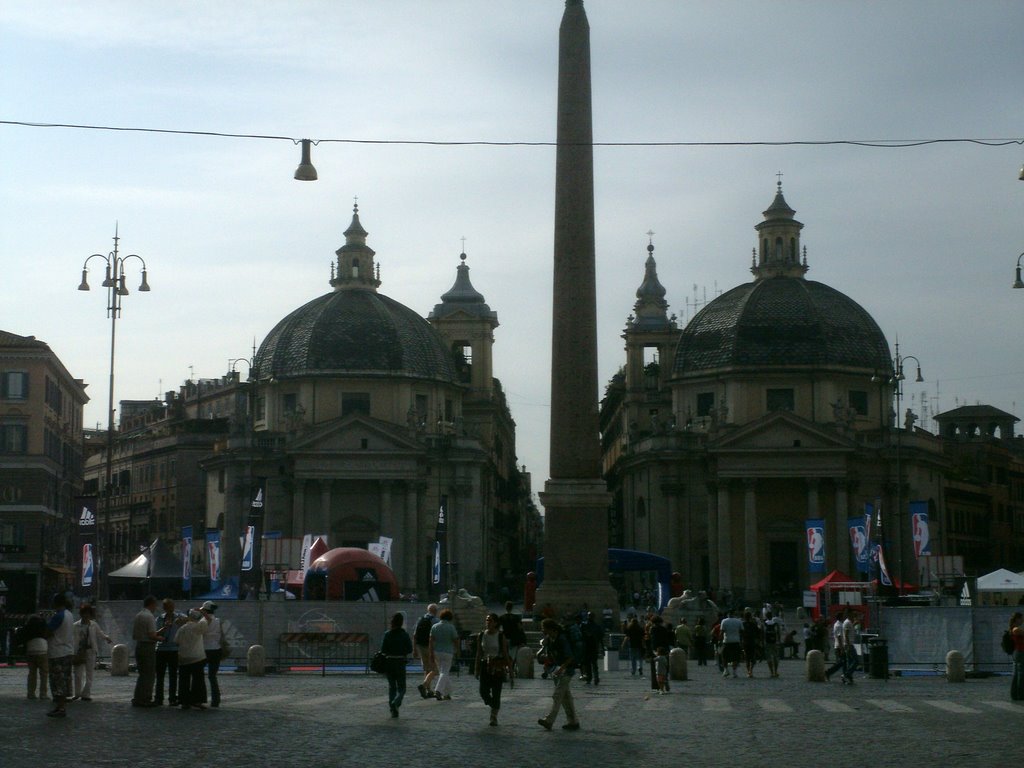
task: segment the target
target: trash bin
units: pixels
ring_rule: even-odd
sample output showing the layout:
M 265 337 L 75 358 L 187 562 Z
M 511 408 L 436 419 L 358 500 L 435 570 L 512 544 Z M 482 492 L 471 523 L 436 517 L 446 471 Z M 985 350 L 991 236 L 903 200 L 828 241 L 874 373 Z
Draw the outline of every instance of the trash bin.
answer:
M 879 637 L 874 637 L 869 640 L 868 653 L 869 658 L 868 668 L 870 677 L 877 679 L 888 679 L 888 658 L 887 641 Z

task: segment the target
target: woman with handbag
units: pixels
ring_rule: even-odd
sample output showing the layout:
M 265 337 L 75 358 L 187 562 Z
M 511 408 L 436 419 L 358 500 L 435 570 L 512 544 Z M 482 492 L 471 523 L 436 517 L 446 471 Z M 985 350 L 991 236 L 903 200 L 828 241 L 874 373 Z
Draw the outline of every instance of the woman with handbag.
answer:
M 392 718 L 397 718 L 406 690 L 406 666 L 408 657 L 413 651 L 412 639 L 404 629 L 404 616 L 401 612 L 397 612 L 391 617 L 390 628 L 384 635 L 382 639 L 380 650 L 386 657 L 385 673 L 387 677 L 389 689 L 388 694 L 388 703 Z
M 490 726 L 498 726 L 497 717 L 500 706 L 501 691 L 510 669 L 510 661 L 507 640 L 500 628 L 498 614 L 489 612 L 485 618 L 485 629 L 477 636 L 475 674 L 479 682 L 479 691 L 484 704 L 490 708 Z
M 73 657 L 74 689 L 74 695 L 71 700 L 91 701 L 91 688 L 97 655 L 98 645 L 100 637 L 109 644 L 113 641 L 99 626 L 94 620 L 95 614 L 93 606 L 84 602 L 79 608 L 80 618 L 74 625 L 77 643 L 75 653 Z

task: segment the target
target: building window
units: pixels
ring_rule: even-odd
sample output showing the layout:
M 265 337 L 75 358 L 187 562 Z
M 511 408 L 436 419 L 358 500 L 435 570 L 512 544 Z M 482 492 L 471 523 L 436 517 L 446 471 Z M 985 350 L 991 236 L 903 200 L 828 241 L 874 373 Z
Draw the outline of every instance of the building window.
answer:
M 22 454 L 27 452 L 27 428 L 26 424 L 10 423 L 0 424 L 0 452 Z
M 285 414 L 290 414 L 295 412 L 297 403 L 297 394 L 293 393 L 287 393 L 282 396 L 282 409 Z
M 850 406 L 858 416 L 868 416 L 868 393 L 865 391 L 856 391 L 852 390 L 848 392 L 848 401 Z
M 355 413 L 361 413 L 366 415 L 370 415 L 370 393 L 343 393 L 342 398 L 342 417 Z
M 427 420 L 428 406 L 428 399 L 426 395 L 422 394 L 416 394 L 415 399 L 415 405 L 416 421 L 418 426 L 424 426 Z
M 23 400 L 28 398 L 28 373 L 21 371 L 8 371 L 3 373 L 0 379 L 0 396 L 6 399 L 15 400 Z
M 715 401 L 715 397 L 713 392 L 697 393 L 697 417 L 705 417 L 710 415 L 714 407 Z
M 794 411 L 794 390 L 790 388 L 766 389 L 766 407 L 769 412 L 780 411 Z
M 259 421 L 265 420 L 266 416 L 266 398 L 262 396 L 256 398 L 255 403 L 255 419 Z
M 61 415 L 63 412 L 63 400 L 61 391 L 59 385 L 49 377 L 45 377 L 45 402 L 56 414 Z

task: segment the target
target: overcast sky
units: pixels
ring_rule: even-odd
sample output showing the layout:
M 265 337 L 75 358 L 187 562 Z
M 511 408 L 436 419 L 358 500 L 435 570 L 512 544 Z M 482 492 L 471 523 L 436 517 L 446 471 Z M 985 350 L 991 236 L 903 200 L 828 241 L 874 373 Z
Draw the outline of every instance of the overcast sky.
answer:
M 110 251 L 116 221 L 123 251 L 145 257 L 153 292 L 139 295 L 134 263 L 118 329 L 116 400 L 156 398 L 190 377 L 218 377 L 291 310 L 328 291 L 329 270 L 358 196 L 361 219 L 381 267 L 382 291 L 425 316 L 453 282 L 463 236 L 474 285 L 499 315 L 494 362 L 518 427 L 517 452 L 540 490 L 548 472 L 554 148 L 322 143 L 312 150 L 319 182 L 293 181 L 300 150 L 288 141 L 0 126 L 0 246 L 4 268 L 0 329 L 46 341 L 73 374 L 89 383 L 86 425 L 105 424 L 110 339 L 98 259 L 92 262 L 92 293 L 76 292 L 84 257 Z M 172 129 L 326 139 L 553 142 L 561 0 L 420 0 L 248 2 L 6 2 L 0 4 L 0 120 Z M 687 321 L 704 300 L 748 280 L 755 226 L 774 195 L 777 171 L 803 229 L 812 279 L 831 285 L 864 306 L 903 353 L 920 359 L 927 382 L 906 387 L 918 410 L 923 399 L 932 413 L 982 401 L 1019 415 L 1024 399 L 1024 291 L 1010 290 L 1016 257 L 1024 248 L 1024 147 L 943 143 L 903 149 L 842 146 L 598 147 L 595 151 L 601 390 L 624 361 L 621 333 L 643 275 L 648 229 L 672 311 Z M 588 0 L 593 68 L 595 142 L 756 142 L 1019 137 L 1023 136 L 1024 2 L 749 2 L 660 0 Z

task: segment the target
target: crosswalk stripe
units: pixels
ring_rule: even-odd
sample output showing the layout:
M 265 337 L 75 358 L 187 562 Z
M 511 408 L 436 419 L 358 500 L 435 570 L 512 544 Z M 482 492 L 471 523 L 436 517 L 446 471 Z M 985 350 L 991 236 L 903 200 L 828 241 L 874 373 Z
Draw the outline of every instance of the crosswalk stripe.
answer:
M 732 705 L 728 699 L 724 697 L 703 697 L 702 706 L 705 711 L 722 712 L 732 711 Z
M 979 710 L 952 702 L 940 700 L 924 700 L 924 703 L 936 708 L 946 711 L 959 714 L 978 714 Z
M 299 699 L 295 702 L 296 706 L 307 707 L 319 706 L 325 704 L 347 702 L 358 697 L 356 694 L 346 693 L 337 693 L 309 699 Z
M 856 711 L 851 706 L 845 703 L 829 699 L 814 700 L 815 704 L 828 712 L 835 713 L 848 713 Z
M 793 712 L 793 707 L 779 699 L 766 699 L 760 701 L 759 704 L 762 709 L 769 712 Z
M 242 697 L 238 700 L 237 704 L 248 705 L 263 704 L 288 700 L 297 698 L 292 694 L 278 694 L 253 697 Z
M 887 712 L 894 713 L 907 713 L 915 711 L 911 707 L 895 701 L 880 699 L 865 699 L 865 701 Z
M 1006 711 L 1012 711 L 1020 714 L 1024 714 L 1024 704 L 1015 703 L 1012 701 L 983 701 L 979 703 L 995 708 Z

